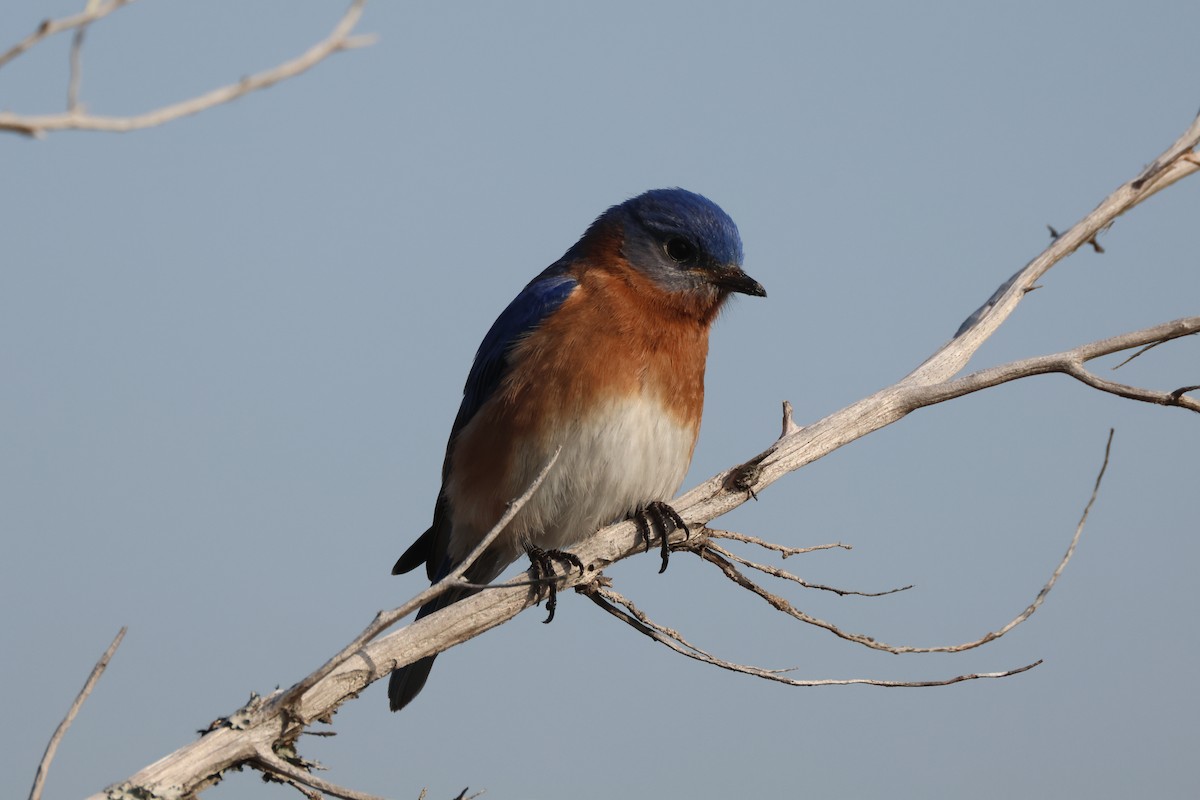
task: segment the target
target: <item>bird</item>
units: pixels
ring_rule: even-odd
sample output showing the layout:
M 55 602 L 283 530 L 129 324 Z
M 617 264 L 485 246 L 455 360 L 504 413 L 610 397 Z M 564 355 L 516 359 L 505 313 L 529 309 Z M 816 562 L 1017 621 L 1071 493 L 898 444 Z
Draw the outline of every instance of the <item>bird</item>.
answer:
M 459 566 L 558 450 L 558 458 L 538 489 L 463 577 L 474 585 L 489 583 L 524 553 L 532 559 L 534 576 L 553 574 L 546 566 L 547 555 L 583 569 L 567 549 L 602 527 L 629 518 L 637 519 L 648 547 L 651 521 L 661 532 L 665 569 L 667 524 L 687 528 L 667 502 L 677 492 L 690 465 L 701 421 L 709 330 L 731 293 L 765 297 L 765 289 L 743 270 L 743 245 L 736 224 L 718 205 L 702 195 L 679 188 L 650 190 L 605 210 L 566 253 L 530 281 L 491 325 L 475 355 L 448 441 L 431 525 L 397 560 L 391 574 L 404 574 L 423 564 L 432 583 Z M 388 689 L 390 709 L 401 710 L 422 690 L 435 658 L 430 656 L 392 671 Z M 479 591 L 456 586 L 421 607 L 417 620 Z

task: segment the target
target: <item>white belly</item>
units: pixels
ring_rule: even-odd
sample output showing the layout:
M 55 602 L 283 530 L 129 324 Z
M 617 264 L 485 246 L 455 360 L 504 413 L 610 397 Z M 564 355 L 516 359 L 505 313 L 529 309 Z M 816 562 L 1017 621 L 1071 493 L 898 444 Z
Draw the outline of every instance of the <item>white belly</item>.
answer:
M 558 446 L 563 447 L 557 461 L 543 483 L 496 543 L 496 574 L 531 545 L 545 549 L 567 549 L 602 527 L 625 518 L 652 500 L 669 500 L 680 487 L 689 465 L 698 429 L 682 425 L 662 410 L 655 396 L 608 402 L 582 419 L 563 420 L 551 435 L 518 451 L 508 484 L 514 498 L 529 486 Z M 450 550 L 457 557 L 463 557 L 495 521 L 467 520 L 456 515 Z

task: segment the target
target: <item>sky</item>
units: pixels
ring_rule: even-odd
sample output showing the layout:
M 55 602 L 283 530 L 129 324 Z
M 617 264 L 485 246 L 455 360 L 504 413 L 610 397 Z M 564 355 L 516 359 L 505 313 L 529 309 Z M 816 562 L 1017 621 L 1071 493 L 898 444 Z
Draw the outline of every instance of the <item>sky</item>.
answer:
M 1200 107 L 1195 81 L 1200 5 L 1184 3 L 610 3 L 370 3 L 359 29 L 379 42 L 335 57 L 299 78 L 200 115 L 140 133 L 1 137 L 0 384 L 0 613 L 3 634 L 0 796 L 25 796 L 44 746 L 96 659 L 123 624 L 128 637 L 59 749 L 45 797 L 87 796 L 173 751 L 250 697 L 299 680 L 349 641 L 379 609 L 395 607 L 423 587 L 419 576 L 391 577 L 393 559 L 429 525 L 448 431 L 477 342 L 524 282 L 560 256 L 603 209 L 652 187 L 681 186 L 710 196 L 740 224 L 748 271 L 770 295 L 733 301 L 712 332 L 704 425 L 685 489 L 767 448 L 778 433 L 783 399 L 805 425 L 899 379 L 940 346 L 994 289 L 1063 231 L 1172 143 Z M 570 594 L 549 626 L 535 609 L 441 657 L 423 694 L 400 715 L 388 713 L 383 681 L 340 709 L 330 738 L 303 737 L 301 753 L 327 765 L 326 779 L 392 798 L 451 798 L 465 786 L 490 798 L 812 796 L 867 798 L 1180 797 L 1195 791 L 1197 615 L 1200 420 L 1189 412 L 1122 401 L 1060 376 L 1040 376 L 920 411 L 783 479 L 714 525 L 801 547 L 842 540 L 855 548 L 796 557 L 785 565 L 812 581 L 868 591 L 915 584 L 903 594 L 863 599 L 775 586 L 804 611 L 891 643 L 934 646 L 973 639 L 1006 623 L 1034 598 L 1067 546 L 1115 427 L 1112 461 L 1077 554 L 1043 608 L 1006 638 L 966 654 L 895 656 L 867 650 L 774 614 L 697 561 L 678 554 L 662 576 L 655 553 L 611 568 L 615 585 L 657 620 L 720 656 L 816 678 L 934 679 L 1045 662 L 1022 676 L 934 689 L 788 688 L 681 659 Z M 291 58 L 328 33 L 343 4 L 143 0 L 92 27 L 85 48 L 82 99 L 95 114 L 133 114 L 188 97 Z M 967 369 L 1048 353 L 1200 312 L 1196 243 L 1200 177 L 1151 199 L 1045 277 Z M 63 108 L 68 40 L 56 38 L 0 70 L 0 108 L 31 114 Z M 1165 390 L 1200 382 L 1200 340 L 1158 347 L 1116 373 L 1117 380 Z M 0 5 L 0 49 L 83 3 L 13 0 Z M 297 797 L 244 772 L 206 792 L 212 798 Z

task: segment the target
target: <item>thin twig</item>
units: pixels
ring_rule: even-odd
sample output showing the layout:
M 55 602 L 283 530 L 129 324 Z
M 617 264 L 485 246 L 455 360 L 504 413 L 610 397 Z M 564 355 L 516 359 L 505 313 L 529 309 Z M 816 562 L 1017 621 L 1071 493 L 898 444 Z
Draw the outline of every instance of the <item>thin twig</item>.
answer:
M 79 101 L 79 94 L 82 72 L 82 50 L 88 25 L 84 24 L 75 31 L 72 43 L 69 60 L 70 72 L 67 97 L 67 108 L 69 112 L 74 113 L 78 112 L 80 108 Z
M 831 549 L 853 550 L 852 546 L 838 542 L 806 547 L 791 547 L 768 541 L 752 535 L 738 533 L 726 530 L 715 529 L 705 526 L 701 533 L 711 538 L 725 539 L 753 544 L 782 554 L 782 558 L 786 559 L 790 556 Z
M 771 566 L 748 560 L 710 541 L 702 545 L 714 550 L 726 558 L 747 567 L 771 576 L 790 581 L 807 588 L 831 592 L 841 596 L 879 597 L 905 591 L 913 588 L 912 584 L 878 592 L 866 592 L 842 589 L 835 587 L 810 582 L 784 570 Z M 686 543 L 680 549 L 695 550 Z
M 310 787 L 328 795 L 348 800 L 387 800 L 383 797 L 347 788 L 320 778 L 285 761 L 269 750 L 258 753 L 257 765 L 266 774 L 276 774 L 291 781 Z
M 652 622 L 640 612 L 634 611 L 631 603 L 619 593 L 607 588 L 597 587 L 588 596 L 600 607 L 654 640 L 685 656 L 720 668 L 793 686 L 806 687 L 861 684 L 892 688 L 915 688 L 943 686 L 970 680 L 1007 677 L 1027 671 L 1041 664 L 1041 660 L 1013 669 L 1000 672 L 963 674 L 946 679 L 919 681 L 891 681 L 861 678 L 855 679 L 814 679 L 808 680 L 788 678 L 783 675 L 791 669 L 767 669 L 731 662 L 717 658 L 679 639 L 677 644 L 667 629 Z M 628 612 L 616 607 L 613 603 L 630 608 Z
M 300 793 L 308 800 L 322 800 L 323 796 L 321 793 L 306 786 L 291 778 L 277 774 L 273 774 L 269 775 L 264 771 L 264 779 L 269 778 L 290 786 L 295 789 Z
M 1117 364 L 1109 369 L 1116 371 L 1148 351 L 1165 343 L 1165 339 L 1151 343 L 1141 348 Z
M 557 461 L 562 451 L 563 446 L 559 445 L 541 470 L 522 495 L 510 504 L 504 515 L 458 566 L 447 575 L 447 579 L 458 581 L 464 576 L 466 572 L 494 542 L 542 484 Z
M 1030 617 L 1041 605 L 1063 572 L 1075 552 L 1091 510 L 1098 496 L 1101 483 L 1108 466 L 1115 429 L 1110 428 L 1106 443 L 1101 467 L 1097 474 L 1092 492 L 1086 504 L 1067 550 L 1049 579 L 1040 591 L 1033 602 L 1024 611 L 1005 626 L 984 638 L 981 643 L 999 638 Z
M 662 634 L 693 653 L 699 654 L 708 659 L 718 660 L 715 656 L 686 640 L 679 632 L 655 622 L 632 602 L 611 588 L 611 580 L 603 576 L 598 576 L 592 582 L 577 587 L 576 591 L 587 596 L 603 608 L 613 613 L 614 609 L 597 600 L 598 596 L 618 603 L 627 609 L 632 618 L 624 620 L 629 624 L 654 639 L 654 631 Z
M 1075 551 L 1091 509 L 1098 495 L 1100 484 L 1108 465 L 1113 433 L 1110 429 L 1103 460 L 1092 494 L 1086 505 L 1068 548 L 1049 579 L 1029 606 L 1004 626 L 972 641 L 954 645 L 927 647 L 897 646 L 885 643 L 864 635 L 845 632 L 833 624 L 807 614 L 795 608 L 785 599 L 769 592 L 749 579 L 728 560 L 714 550 L 711 542 L 694 551 L 703 559 L 717 566 L 734 582 L 764 599 L 776 609 L 798 620 L 827 630 L 840 638 L 874 649 L 897 654 L 918 653 L 956 653 L 976 648 L 1002 637 L 1030 617 L 1041 605 L 1061 575 Z
M 787 600 L 780 596 L 770 592 L 747 577 L 732 563 L 710 548 L 703 547 L 694 551 L 704 560 L 718 567 L 733 582 L 759 596 L 776 609 L 800 621 L 826 630 L 841 638 L 874 649 L 894 653 L 927 652 L 949 652 L 949 648 L 916 648 L 905 646 L 898 646 L 880 642 L 869 636 L 844 631 L 834 624 L 812 616 L 796 608 Z
M 1080 362 L 1067 362 L 1060 371 L 1095 389 L 1129 399 L 1166 406 L 1174 406 L 1200 413 L 1200 401 L 1185 397 L 1183 391 L 1177 389 L 1169 392 L 1146 389 L 1103 379 L 1088 370 Z
M 31 791 L 28 800 L 40 800 L 48 770 L 60 742 L 73 722 L 82 705 L 90 694 L 121 643 L 127 631 L 127 627 L 123 626 L 94 666 L 83 687 L 71 705 L 66 715 L 54 732 L 39 763 Z

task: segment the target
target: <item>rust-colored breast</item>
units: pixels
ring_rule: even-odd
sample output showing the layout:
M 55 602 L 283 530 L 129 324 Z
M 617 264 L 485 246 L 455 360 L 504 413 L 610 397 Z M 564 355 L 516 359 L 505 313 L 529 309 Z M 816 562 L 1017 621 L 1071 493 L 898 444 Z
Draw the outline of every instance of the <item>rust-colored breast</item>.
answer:
M 508 406 L 518 430 L 534 432 L 551 420 L 586 414 L 590 408 L 611 398 L 642 394 L 657 396 L 664 410 L 682 424 L 698 427 L 703 405 L 703 383 L 709 323 L 688 314 L 646 278 L 637 273 L 590 270 L 581 276 L 579 287 L 550 319 L 524 340 L 514 351 L 514 368 L 502 385 L 499 400 Z

